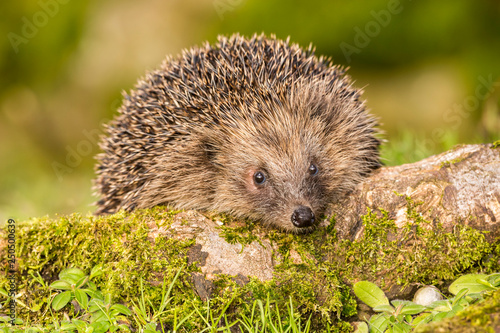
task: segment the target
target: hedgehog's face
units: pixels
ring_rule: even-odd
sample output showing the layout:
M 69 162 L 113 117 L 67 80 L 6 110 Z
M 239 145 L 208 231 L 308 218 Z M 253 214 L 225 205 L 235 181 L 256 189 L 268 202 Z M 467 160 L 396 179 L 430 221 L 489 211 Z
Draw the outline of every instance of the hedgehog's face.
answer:
M 238 143 L 231 142 L 219 157 L 218 162 L 223 172 L 222 179 L 218 181 L 215 209 L 229 211 L 241 215 L 260 220 L 265 223 L 292 232 L 308 232 L 319 222 L 319 218 L 323 213 L 327 203 L 331 201 L 332 193 L 328 185 L 335 181 L 323 150 L 320 138 L 306 129 L 301 132 L 289 133 L 276 133 L 273 126 L 273 131 L 267 134 L 263 128 L 255 136 L 242 138 Z
M 268 224 L 274 225 L 286 230 L 297 232 L 302 231 L 309 231 L 316 223 L 324 208 L 324 189 L 321 183 L 321 170 L 315 161 L 311 160 L 299 166 L 294 167 L 287 163 L 271 163 L 249 164 L 242 176 L 242 185 L 246 200 L 254 208 L 248 215 L 256 217 Z

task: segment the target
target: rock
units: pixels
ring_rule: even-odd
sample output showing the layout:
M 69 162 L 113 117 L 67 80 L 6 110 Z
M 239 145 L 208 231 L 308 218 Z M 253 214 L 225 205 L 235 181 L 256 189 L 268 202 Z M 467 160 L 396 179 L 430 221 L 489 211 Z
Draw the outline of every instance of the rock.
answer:
M 195 239 L 196 244 L 190 248 L 188 255 L 190 263 L 197 262 L 205 278 L 209 280 L 216 274 L 220 273 L 244 277 L 253 276 L 263 281 L 272 279 L 274 263 L 272 257 L 272 248 L 269 240 L 263 239 L 259 242 L 256 241 L 245 245 L 228 243 L 220 235 L 220 225 L 196 211 L 186 211 L 176 215 L 175 220 L 168 230 L 159 228 L 154 223 L 150 224 L 150 235 L 153 239 L 159 235 L 166 235 L 179 239 Z M 210 287 L 197 276 L 194 280 L 199 296 L 204 298 L 205 294 L 209 295 Z
M 413 301 L 415 303 L 420 305 L 427 306 L 431 304 L 436 301 L 442 300 L 444 298 L 443 297 L 439 290 L 434 286 L 425 286 L 419 289 L 418 289 L 414 296 Z

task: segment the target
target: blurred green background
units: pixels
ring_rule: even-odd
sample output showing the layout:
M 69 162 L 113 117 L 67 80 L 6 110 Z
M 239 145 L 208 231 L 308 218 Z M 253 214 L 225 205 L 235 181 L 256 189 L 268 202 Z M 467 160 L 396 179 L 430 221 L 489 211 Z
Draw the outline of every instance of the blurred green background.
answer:
M 178 54 L 181 50 L 206 40 L 215 41 L 216 35 L 237 32 L 247 35 L 263 32 L 292 40 L 304 46 L 314 43 L 318 54 L 330 55 L 336 63 L 352 67 L 349 71 L 359 87 L 364 87 L 368 105 L 381 120 L 388 142 L 382 150 L 387 165 L 412 162 L 445 150 L 457 143 L 489 142 L 500 139 L 500 6 L 497 0 L 429 0 L 411 1 L 379 0 L 352 1 L 176 0 L 97 0 L 83 1 L 55 0 L 1 1 L 0 8 L 0 118 L 0 219 L 4 220 L 9 217 L 20 219 L 48 214 L 93 211 L 91 184 L 95 154 L 99 151 L 96 141 L 104 122 L 112 118 L 121 102 L 121 91 L 130 89 L 141 75 L 160 64 L 166 54 Z

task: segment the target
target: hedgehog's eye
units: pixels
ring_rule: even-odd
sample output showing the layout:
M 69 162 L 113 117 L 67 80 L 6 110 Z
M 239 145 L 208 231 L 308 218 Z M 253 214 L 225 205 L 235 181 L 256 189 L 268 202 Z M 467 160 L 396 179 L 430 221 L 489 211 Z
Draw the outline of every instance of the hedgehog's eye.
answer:
M 311 164 L 308 169 L 309 174 L 312 175 L 316 175 L 319 171 L 319 170 L 316 165 L 312 164 Z
M 254 175 L 253 177 L 255 184 L 260 185 L 262 185 L 266 180 L 266 178 L 263 172 L 259 171 L 257 171 Z

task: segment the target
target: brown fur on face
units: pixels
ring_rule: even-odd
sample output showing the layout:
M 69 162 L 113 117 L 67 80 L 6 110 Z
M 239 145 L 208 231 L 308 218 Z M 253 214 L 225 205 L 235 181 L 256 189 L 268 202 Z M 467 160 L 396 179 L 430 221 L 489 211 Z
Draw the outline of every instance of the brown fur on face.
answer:
M 294 44 L 262 36 L 254 36 L 250 40 L 236 35 L 228 39 L 220 36 L 218 45 L 187 51 L 177 60 L 168 59 L 160 69 L 147 75 L 127 97 L 118 117 L 108 126 L 108 135 L 101 144 L 104 151 L 98 158 L 96 187 L 102 199 L 98 203 L 98 213 L 112 213 L 119 209 L 145 208 L 167 203 L 180 208 L 221 211 L 261 220 L 265 223 L 290 231 L 309 230 L 327 205 L 349 191 L 374 169 L 380 166 L 374 118 L 369 115 L 360 99 L 361 91 L 354 89 L 342 69 L 312 55 L 312 50 L 304 51 Z M 299 227 L 291 221 L 298 217 L 307 221 Z M 265 180 L 259 185 L 254 178 L 259 171 Z

